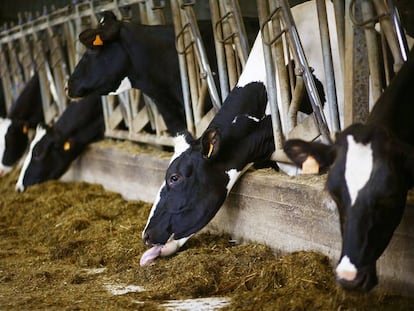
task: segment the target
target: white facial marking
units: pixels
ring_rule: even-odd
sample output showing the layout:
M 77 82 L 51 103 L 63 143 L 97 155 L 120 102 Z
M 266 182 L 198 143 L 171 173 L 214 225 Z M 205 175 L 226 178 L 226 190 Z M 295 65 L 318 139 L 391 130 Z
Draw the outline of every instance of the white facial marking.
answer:
M 170 161 L 170 163 L 171 163 L 183 153 L 190 148 L 190 146 L 185 139 L 185 135 L 182 134 L 175 137 L 174 138 L 174 153 Z
M 40 126 L 37 126 L 36 133 L 34 138 L 30 145 L 30 148 L 28 154 L 27 154 L 22 167 L 18 180 L 16 184 L 16 191 L 18 191 L 22 192 L 25 190 L 23 184 L 23 180 L 30 162 L 31 162 L 33 149 L 39 140 L 40 141 L 46 134 L 46 129 Z
M 371 146 L 371 142 L 366 145 L 359 143 L 357 143 L 352 135 L 347 135 L 348 148 L 346 157 L 345 172 L 345 178 L 348 190 L 351 200 L 351 205 L 355 205 L 354 204 L 357 198 L 358 192 L 365 186 L 369 179 L 373 168 L 373 154 Z
M 166 185 L 165 181 L 164 181 L 159 190 L 156 197 L 154 202 L 151 208 L 150 213 L 148 217 L 146 225 L 142 233 L 142 239 L 144 236 L 144 234 L 146 230 L 148 225 L 149 225 L 150 220 L 154 214 L 156 207 L 158 204 L 160 200 L 160 194 L 162 190 L 165 186 Z
M 112 92 L 111 92 L 107 95 L 119 95 L 119 94 L 129 90 L 132 89 L 132 85 L 131 82 L 128 77 L 125 77 L 121 82 L 116 91 Z
M 354 264 L 352 264 L 348 256 L 345 255 L 341 260 L 336 269 L 336 273 L 338 278 L 343 279 L 348 281 L 352 281 L 356 278 L 357 274 L 357 269 Z
M 11 124 L 11 120 L 6 118 L 0 118 L 0 175 L 2 175 L 11 171 L 12 167 L 4 165 L 2 161 L 5 152 L 6 146 L 5 137 L 8 130 Z

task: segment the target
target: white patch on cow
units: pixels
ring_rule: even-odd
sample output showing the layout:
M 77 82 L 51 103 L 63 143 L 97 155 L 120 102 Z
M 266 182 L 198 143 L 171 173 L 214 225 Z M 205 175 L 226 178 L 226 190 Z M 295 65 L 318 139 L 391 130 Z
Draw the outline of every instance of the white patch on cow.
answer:
M 266 69 L 264 59 L 263 49 L 262 42 L 261 33 L 259 32 L 256 38 L 242 73 L 241 74 L 237 83 L 237 87 L 242 87 L 250 83 L 255 81 L 262 82 L 266 85 L 267 81 L 266 80 Z
M 253 116 L 247 115 L 243 115 L 243 117 L 247 117 L 247 118 L 252 120 L 256 122 L 258 122 L 261 120 Z M 238 118 L 239 118 L 242 116 L 239 115 L 235 116 L 235 117 L 231 123 L 234 124 L 237 122 Z
M 102 17 L 99 22 L 101 24 L 103 24 L 105 20 L 105 17 Z
M 29 151 L 23 163 L 23 166 L 19 175 L 18 181 L 17 181 L 15 190 L 22 193 L 25 189 L 23 184 L 23 180 L 26 173 L 27 169 L 31 162 L 33 149 L 39 140 L 40 141 L 46 134 L 46 129 L 39 125 L 37 127 L 35 136 L 33 140 L 30 145 Z
M 373 154 L 370 142 L 366 145 L 359 143 L 357 143 L 352 135 L 347 135 L 348 148 L 346 157 L 345 170 L 345 178 L 348 190 L 351 200 L 351 205 L 354 205 L 358 195 L 358 193 L 366 184 L 369 180 L 373 167 Z
M 162 190 L 166 185 L 165 181 L 164 181 L 159 190 L 157 194 L 154 202 L 151 208 L 147 221 L 146 225 L 142 233 L 142 239 L 144 236 L 144 234 L 151 219 L 154 214 L 156 208 L 160 200 L 160 194 Z
M 11 124 L 11 120 L 7 118 L 0 118 L 0 175 L 4 175 L 6 173 L 10 172 L 12 168 L 11 166 L 4 165 L 2 160 L 5 152 L 6 146 L 5 137 L 8 130 Z
M 119 95 L 119 94 L 129 90 L 132 89 L 132 85 L 131 82 L 128 77 L 125 77 L 121 82 L 116 91 L 112 92 L 111 92 L 107 95 Z
M 176 158 L 180 157 L 182 153 L 183 153 L 190 148 L 190 146 L 186 140 L 184 134 L 180 134 L 182 135 L 178 135 L 173 139 L 174 143 L 174 153 L 170 161 L 171 164 Z
M 348 256 L 345 255 L 341 260 L 337 267 L 336 268 L 336 273 L 338 278 L 343 280 L 352 281 L 356 278 L 357 274 L 357 269 L 354 264 L 352 264 Z
M 174 240 L 174 234 L 172 234 L 170 238 L 167 242 L 161 249 L 160 257 L 161 256 L 162 257 L 169 256 L 177 252 L 187 241 L 193 234 L 189 235 L 191 236 L 186 237 L 176 240 Z
M 231 169 L 225 172 L 229 177 L 229 182 L 228 182 L 226 187 L 227 191 L 227 196 L 236 182 L 240 177 L 242 175 L 253 165 L 253 163 L 249 163 L 244 167 L 242 171 L 238 171 L 237 169 Z

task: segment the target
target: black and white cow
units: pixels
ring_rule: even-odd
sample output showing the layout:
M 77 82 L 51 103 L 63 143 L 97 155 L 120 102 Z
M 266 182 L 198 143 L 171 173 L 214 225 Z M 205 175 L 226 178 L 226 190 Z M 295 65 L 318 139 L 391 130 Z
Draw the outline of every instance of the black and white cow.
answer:
M 274 150 L 274 144 L 271 119 L 264 114 L 267 103 L 267 94 L 263 82 L 253 82 L 243 87 L 237 87 L 231 92 L 218 112 L 208 127 L 199 139 L 195 139 L 187 132 L 175 137 L 175 151 L 167 170 L 164 183 L 161 187 L 149 216 L 148 221 L 143 233 L 143 239 L 146 244 L 154 246 L 142 256 L 141 266 L 159 256 L 166 256 L 176 252 L 193 234 L 201 229 L 212 219 L 219 209 L 239 176 L 252 164 L 257 161 L 269 159 Z
M 4 175 L 10 171 L 15 163 L 22 157 L 27 147 L 29 141 L 28 132 L 29 129 L 35 129 L 37 124 L 44 121 L 41 93 L 40 89 L 39 78 L 36 73 L 27 83 L 15 102 L 11 106 L 6 118 L 0 118 L 0 155 L 1 159 L 0 166 L 0 175 Z
M 145 244 L 154 246 L 142 255 L 140 264 L 144 265 L 159 256 L 166 256 L 174 253 L 195 233 L 205 226 L 214 216 L 222 205 L 226 197 L 237 180 L 253 163 L 262 160 L 269 160 L 274 151 L 273 132 L 270 118 L 266 109 L 267 101 L 267 94 L 264 86 L 266 75 L 261 34 L 259 34 L 254 44 L 243 72 L 235 89 L 231 92 L 216 116 L 199 139 L 195 139 L 187 133 L 177 136 L 175 144 L 175 151 L 167 170 L 164 183 L 161 187 L 151 210 L 142 236 Z M 313 17 L 315 23 L 308 25 L 307 30 L 312 27 L 315 35 L 317 29 L 316 10 L 314 1 L 293 8 L 292 12 L 296 18 L 301 17 L 303 23 Z M 304 49 L 314 55 L 318 55 L 313 49 L 322 49 L 310 38 L 306 38 Z M 310 64 L 319 68 L 317 61 L 312 57 Z M 303 101 L 309 101 L 308 96 L 304 96 Z
M 287 155 L 299 166 L 310 157 L 314 158 L 322 170 L 329 170 L 326 188 L 338 206 L 342 237 L 342 253 L 336 271 L 337 280 L 343 288 L 369 290 L 377 284 L 376 262 L 387 246 L 402 217 L 406 202 L 407 191 L 414 185 L 414 124 L 413 120 L 414 110 L 413 100 L 414 96 L 414 50 L 410 53 L 409 58 L 376 103 L 366 123 L 351 125 L 337 136 L 335 143 L 331 146 L 298 140 L 287 141 L 284 148 Z
M 35 136 L 30 146 L 30 149 L 26 157 L 16 185 L 16 191 L 23 192 L 28 186 L 40 183 L 48 180 L 60 178 L 67 170 L 72 162 L 84 151 L 88 144 L 102 138 L 104 133 L 104 122 L 101 102 L 99 96 L 89 96 L 79 101 L 70 103 L 52 127 L 44 125 L 38 125 Z
M 186 129 L 185 117 L 178 58 L 175 43 L 174 29 L 172 25 L 162 25 L 150 26 L 130 22 L 118 21 L 112 12 L 105 12 L 98 29 L 88 29 L 79 34 L 79 40 L 89 49 L 82 57 L 68 81 L 67 90 L 68 96 L 74 98 L 81 97 L 92 94 L 105 95 L 126 90 L 132 87 L 140 89 L 153 99 L 166 124 L 168 131 L 173 135 Z M 203 29 L 202 33 L 208 56 L 213 72 L 217 66 L 214 49 L 214 43 L 211 22 Z

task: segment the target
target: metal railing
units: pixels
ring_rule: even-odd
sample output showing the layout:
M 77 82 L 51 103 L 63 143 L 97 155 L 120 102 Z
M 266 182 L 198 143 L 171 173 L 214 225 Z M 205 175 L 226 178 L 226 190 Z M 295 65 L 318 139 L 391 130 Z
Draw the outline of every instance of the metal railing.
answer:
M 164 24 L 169 19 L 174 23 L 187 125 L 188 130 L 197 136 L 201 134 L 239 78 L 249 55 L 250 47 L 239 2 L 235 0 L 209 0 L 209 13 L 213 32 L 217 64 L 209 64 L 196 15 L 194 0 L 107 0 L 81 2 L 56 10 L 35 15 L 26 13 L 20 15 L 18 25 L 0 32 L 0 56 L 1 78 L 7 109 L 36 70 L 39 74 L 46 122 L 50 123 L 65 110 L 67 101 L 64 91 L 65 82 L 85 49 L 77 38 L 80 32 L 87 27 L 96 27 L 100 12 L 111 10 L 120 18 L 129 19 L 135 18 L 144 24 Z M 357 120 L 356 111 L 364 110 L 369 101 L 367 96 L 357 97 L 353 91 L 361 87 L 357 78 L 366 74 L 360 74 L 354 59 L 362 47 L 350 48 L 363 41 L 366 46 L 369 63 L 368 74 L 371 81 L 371 92 L 374 100 L 381 94 L 384 88 L 380 74 L 382 66 L 388 68 L 386 60 L 378 58 L 378 41 L 373 26 L 376 21 L 380 21 L 383 53 L 389 48 L 393 56 L 394 71 L 398 70 L 407 55 L 407 46 L 396 8 L 391 0 L 334 0 L 336 23 L 335 30 L 328 27 L 324 0 L 316 0 L 325 74 L 327 102 L 323 110 L 309 66 L 287 0 L 256 0 L 267 73 L 267 85 L 272 114 L 276 147 L 280 149 L 285 139 L 293 136 L 311 140 L 320 136 L 326 142 L 330 141 L 332 132 L 339 131 L 346 125 Z M 139 90 L 134 89 L 119 95 L 102 97 L 107 137 L 171 146 L 173 142 L 154 102 Z M 337 34 L 340 59 L 344 86 L 336 85 L 329 37 L 334 30 Z M 297 111 L 299 99 L 307 90 L 315 113 L 298 124 Z M 344 104 L 338 105 L 337 90 L 342 87 L 347 95 Z M 287 57 L 294 59 L 297 65 L 295 71 L 288 64 Z M 205 105 L 207 96 L 211 99 L 212 109 L 207 109 Z M 393 72 L 388 72 L 386 81 L 390 80 Z M 330 114 L 327 123 L 324 110 Z M 217 65 L 217 72 L 212 71 L 212 65 Z M 361 30 L 362 34 L 354 35 Z M 275 79 L 276 71 L 279 79 Z

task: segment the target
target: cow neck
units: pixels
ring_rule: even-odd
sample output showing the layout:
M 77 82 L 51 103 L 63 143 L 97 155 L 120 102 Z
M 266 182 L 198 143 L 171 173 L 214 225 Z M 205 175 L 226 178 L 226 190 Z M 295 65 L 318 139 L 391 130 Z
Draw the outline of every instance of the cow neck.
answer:
M 414 72 L 414 50 L 412 50 L 409 56 L 407 63 L 401 69 L 391 82 L 375 105 L 367 121 L 367 125 L 380 126 L 396 139 L 408 144 L 414 145 L 414 123 L 411 118 L 414 114 L 414 106 L 411 99 L 414 95 L 414 89 L 412 83 L 411 73 Z

